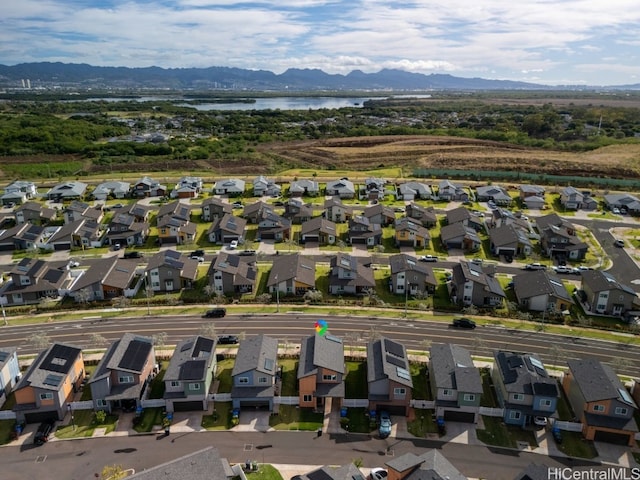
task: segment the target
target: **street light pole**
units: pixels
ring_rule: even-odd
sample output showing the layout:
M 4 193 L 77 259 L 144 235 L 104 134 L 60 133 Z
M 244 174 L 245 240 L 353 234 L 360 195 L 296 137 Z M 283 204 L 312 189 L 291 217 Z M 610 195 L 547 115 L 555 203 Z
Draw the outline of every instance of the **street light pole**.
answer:
M 275 276 L 276 286 L 276 300 L 277 304 L 276 308 L 276 312 L 279 312 L 280 310 L 279 296 L 279 292 L 278 275 Z
M 73 430 L 75 431 L 76 427 L 75 426 L 74 416 L 71 403 L 68 403 L 67 406 L 69 412 L 71 417 L 71 421 Z
M 147 309 L 147 315 L 150 316 L 150 290 L 149 277 L 149 273 L 147 270 L 145 277 L 146 289 Z
M 405 274 L 404 282 L 405 296 L 405 302 L 404 317 L 407 318 L 408 316 L 408 275 L 406 271 Z

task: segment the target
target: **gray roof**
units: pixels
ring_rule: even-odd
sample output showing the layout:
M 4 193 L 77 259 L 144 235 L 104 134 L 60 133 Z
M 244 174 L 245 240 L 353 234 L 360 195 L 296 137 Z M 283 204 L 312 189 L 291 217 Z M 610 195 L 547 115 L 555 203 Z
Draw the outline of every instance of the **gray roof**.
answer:
M 146 363 L 143 363 L 148 357 L 153 350 L 153 340 L 149 337 L 141 336 L 130 333 L 125 333 L 121 338 L 112 342 L 100 361 L 90 380 L 90 383 L 97 381 L 109 375 L 112 370 L 125 371 L 133 373 L 141 373 Z
M 398 254 L 389 256 L 389 259 L 391 274 L 394 275 L 400 272 L 419 272 L 425 276 L 425 283 L 432 285 L 437 285 L 437 280 L 435 277 L 432 266 L 418 260 L 413 256 L 405 254 Z
M 559 392 L 557 383 L 555 379 L 549 376 L 542 362 L 538 356 L 533 354 L 525 354 L 500 351 L 496 351 L 494 354 L 495 365 L 498 369 L 504 385 L 507 392 L 550 397 L 559 397 Z
M 206 366 L 215 360 L 215 349 L 216 341 L 210 338 L 201 336 L 195 336 L 179 342 L 175 349 L 163 378 L 164 381 L 183 380 L 205 380 L 204 374 L 207 370 Z M 201 378 L 194 378 L 194 373 L 202 373 Z
M 448 224 L 450 225 L 461 222 L 467 220 L 471 218 L 471 211 L 464 207 L 457 207 L 446 212 L 446 219 Z
M 572 304 L 574 303 L 569 293 L 565 287 L 562 281 L 557 275 L 541 270 L 530 271 L 519 274 L 513 277 L 514 293 L 519 300 L 535 297 L 543 295 L 547 295 L 564 300 Z
M 2 370 L 12 357 L 17 352 L 17 348 L 15 347 L 3 347 L 1 348 L 0 349 L 0 371 L 3 371 Z M 17 361 L 17 356 L 16 359 Z
M 282 282 L 289 280 L 294 280 L 308 286 L 315 287 L 315 269 L 316 263 L 314 259 L 297 254 L 287 255 L 279 255 L 274 257 L 272 266 L 266 286 L 274 286 Z
M 460 261 L 459 264 L 454 265 L 452 269 L 453 279 L 454 283 L 459 284 L 469 281 L 484 286 L 487 291 L 497 296 L 506 297 L 506 295 L 499 282 L 495 277 L 484 272 L 482 265 L 464 261 Z
M 481 394 L 483 390 L 479 371 L 475 366 L 468 350 L 460 346 L 453 344 L 433 344 L 430 350 L 430 361 L 432 364 L 432 371 L 435 372 L 435 380 L 436 388 L 447 388 L 454 389 L 460 392 L 469 393 L 477 393 Z
M 337 236 L 337 231 L 335 223 L 322 217 L 315 217 L 301 224 L 301 234 L 303 235 L 315 232 L 316 231 L 330 235 Z
M 254 370 L 269 375 L 275 375 L 275 365 L 277 361 L 277 357 L 278 343 L 277 339 L 261 334 L 241 341 L 236 357 L 235 363 L 232 372 L 233 376 Z
M 82 182 L 76 181 L 70 181 L 66 182 L 63 182 L 56 185 L 46 193 L 47 197 L 58 195 L 60 195 L 63 197 L 74 197 L 83 195 L 88 186 L 87 184 Z
M 431 239 L 428 229 L 421 224 L 420 222 L 408 217 L 402 217 L 395 220 L 395 224 L 394 229 L 397 231 L 407 230 L 412 232 L 416 235 L 423 238 L 427 239 Z
M 600 292 L 614 290 L 620 290 L 632 296 L 637 296 L 636 292 L 629 286 L 619 283 L 610 273 L 599 270 L 588 270 L 582 272 L 582 283 L 589 286 L 590 289 L 594 292 Z
M 532 245 L 525 232 L 511 224 L 506 224 L 489 230 L 489 235 L 492 243 L 497 247 L 515 244 Z
M 212 447 L 205 448 L 185 455 L 173 460 L 139 472 L 129 477 L 130 479 L 143 480 L 181 480 L 185 479 L 194 480 L 227 480 L 235 476 L 227 460 L 219 456 L 218 450 Z
M 113 256 L 96 260 L 73 285 L 71 292 L 76 292 L 97 283 L 100 283 L 109 286 L 124 289 L 128 286 L 131 280 L 134 276 L 138 261 L 130 259 L 116 259 L 115 262 Z
M 361 472 L 353 463 L 341 466 L 330 466 L 326 465 L 300 476 L 301 480 L 364 480 L 364 476 Z
M 401 476 L 402 480 L 465 480 L 468 478 L 461 473 L 436 449 L 431 449 L 417 456 L 413 453 L 408 453 L 385 463 L 388 468 L 400 472 L 405 472 L 412 468 L 418 467 L 406 476 Z
M 367 349 L 367 380 L 369 383 L 386 378 L 393 381 L 413 389 L 413 383 L 410 375 L 409 364 L 405 346 L 398 342 L 393 341 L 385 337 L 369 342 Z
M 561 217 L 557 213 L 552 213 L 543 216 L 536 219 L 536 224 L 539 232 L 541 232 L 545 229 L 551 226 L 562 227 L 567 228 L 571 230 L 575 230 L 574 225 L 569 221 Z
M 320 335 L 316 334 L 302 339 L 297 376 L 298 379 L 316 374 L 319 367 L 340 373 L 344 373 L 344 347 L 342 339 L 329 334 L 325 335 Z
M 589 402 L 614 399 L 626 403 L 632 407 L 637 408 L 633 401 L 626 391 L 625 387 L 612 369 L 607 365 L 593 358 L 582 358 L 584 359 L 572 360 L 567 361 L 571 373 L 585 400 Z

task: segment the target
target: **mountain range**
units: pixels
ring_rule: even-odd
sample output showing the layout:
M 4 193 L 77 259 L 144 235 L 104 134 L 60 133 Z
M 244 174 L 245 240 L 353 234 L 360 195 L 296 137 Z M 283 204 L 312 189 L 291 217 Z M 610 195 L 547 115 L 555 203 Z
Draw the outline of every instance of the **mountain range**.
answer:
M 11 66 L 0 65 L 0 88 L 21 88 L 25 85 L 35 88 L 67 87 L 72 88 L 148 88 L 192 90 L 224 89 L 228 90 L 277 91 L 328 91 L 381 90 L 407 91 L 442 90 L 493 90 L 608 89 L 640 89 L 640 84 L 608 87 L 563 86 L 552 86 L 516 81 L 457 77 L 447 74 L 422 74 L 393 69 L 384 69 L 373 74 L 355 70 L 346 75 L 330 74 L 318 69 L 290 69 L 280 74 L 264 70 L 251 70 L 227 67 L 189 68 L 173 68 L 149 67 L 139 68 L 94 66 L 86 64 L 40 62 L 19 64 Z

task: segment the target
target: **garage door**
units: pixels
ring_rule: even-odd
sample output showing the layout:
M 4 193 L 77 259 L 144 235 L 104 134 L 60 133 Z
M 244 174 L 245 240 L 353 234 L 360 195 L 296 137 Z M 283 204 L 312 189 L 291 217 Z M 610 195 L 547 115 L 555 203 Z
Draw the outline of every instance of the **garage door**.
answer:
M 445 411 L 444 416 L 445 421 L 454 421 L 459 422 L 474 423 L 475 416 L 474 413 L 470 412 L 453 411 L 449 410 L 450 411 Z
M 378 403 L 377 408 L 378 413 L 382 411 L 386 411 L 390 414 L 392 415 L 396 415 L 405 416 L 406 412 L 404 406 L 392 405 L 383 405 L 379 404 Z
M 264 409 L 268 409 L 269 407 L 269 402 L 267 401 L 257 401 L 253 400 L 255 401 L 241 401 L 240 404 L 240 408 L 245 408 Z
M 173 406 L 175 411 L 183 412 L 186 411 L 195 411 L 204 410 L 203 403 L 202 401 L 175 402 L 174 400 Z
M 25 422 L 29 424 L 32 423 L 40 423 L 51 420 L 57 421 L 58 419 L 56 412 L 36 412 L 32 413 L 25 414 Z
M 595 434 L 594 440 L 609 443 L 620 445 L 628 445 L 630 439 L 629 435 L 622 434 L 604 431 L 597 431 Z

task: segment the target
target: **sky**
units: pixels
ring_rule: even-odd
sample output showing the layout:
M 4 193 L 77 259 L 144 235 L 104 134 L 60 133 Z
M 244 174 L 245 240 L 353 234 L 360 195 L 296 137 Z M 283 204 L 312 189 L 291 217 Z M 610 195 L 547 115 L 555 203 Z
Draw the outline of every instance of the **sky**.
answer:
M 0 0 L 0 63 L 7 65 L 42 61 L 135 67 L 158 66 L 167 68 L 220 66 L 268 70 L 279 74 L 290 68 L 317 68 L 329 73 L 347 74 L 355 69 L 370 73 L 390 68 L 425 74 L 444 73 L 462 77 L 517 80 L 550 85 L 615 85 L 640 83 L 640 10 L 638 0 L 269 0 L 248 1 L 227 0 Z

